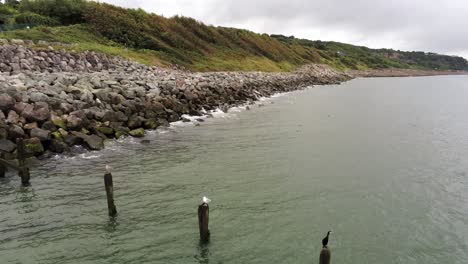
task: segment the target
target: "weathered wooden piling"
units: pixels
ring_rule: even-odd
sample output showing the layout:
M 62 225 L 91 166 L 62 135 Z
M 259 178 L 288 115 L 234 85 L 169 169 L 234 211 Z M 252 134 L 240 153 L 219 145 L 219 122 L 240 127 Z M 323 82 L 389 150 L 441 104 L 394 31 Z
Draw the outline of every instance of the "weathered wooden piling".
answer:
M 331 252 L 328 247 L 323 247 L 321 251 L 319 260 L 319 264 L 330 264 L 331 258 Z
M 29 168 L 26 167 L 26 153 L 24 141 L 22 138 L 18 138 L 16 142 L 17 144 L 17 156 L 19 168 L 18 173 L 21 178 L 22 184 L 26 186 L 30 184 L 30 175 Z
M 116 207 L 114 203 L 113 190 L 113 183 L 112 174 L 109 172 L 104 175 L 104 181 L 107 198 L 108 208 L 109 216 L 113 217 L 117 215 L 117 212 Z
M 206 203 L 202 203 L 198 208 L 199 229 L 200 236 L 200 240 L 203 242 L 207 242 L 210 240 L 209 221 L 209 205 Z
M 5 176 L 5 174 L 7 170 L 7 167 L 4 165 L 0 163 L 0 178 L 6 177 Z M 5 158 L 5 153 L 0 151 L 0 159 L 4 160 Z

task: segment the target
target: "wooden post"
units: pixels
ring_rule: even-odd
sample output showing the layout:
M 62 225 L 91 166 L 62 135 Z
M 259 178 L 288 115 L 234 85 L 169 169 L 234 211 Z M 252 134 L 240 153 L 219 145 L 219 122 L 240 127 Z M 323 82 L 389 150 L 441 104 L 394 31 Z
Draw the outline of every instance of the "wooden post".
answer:
M 0 178 L 6 177 L 5 176 L 5 174 L 7 170 L 7 167 L 5 165 L 1 164 L 0 165 Z M 0 159 L 5 159 L 5 154 L 4 152 L 0 152 Z
M 113 183 L 112 174 L 110 173 L 106 173 L 104 176 L 104 180 L 107 197 L 108 208 L 109 216 L 113 217 L 117 215 L 117 212 L 116 207 L 114 203 L 113 192 Z
M 210 238 L 209 223 L 209 205 L 206 203 L 202 203 L 198 208 L 199 229 L 200 236 L 200 240 L 203 242 L 208 242 Z
M 326 247 L 324 249 L 323 247 L 320 254 L 319 263 L 322 264 L 330 264 L 331 258 L 331 254 L 330 250 Z
M 30 175 L 29 168 L 27 168 L 25 164 L 26 162 L 26 152 L 25 148 L 24 141 L 22 138 L 18 138 L 16 144 L 17 142 L 17 156 L 18 162 L 20 169 L 18 173 L 21 178 L 21 179 L 23 186 L 26 186 L 30 184 Z

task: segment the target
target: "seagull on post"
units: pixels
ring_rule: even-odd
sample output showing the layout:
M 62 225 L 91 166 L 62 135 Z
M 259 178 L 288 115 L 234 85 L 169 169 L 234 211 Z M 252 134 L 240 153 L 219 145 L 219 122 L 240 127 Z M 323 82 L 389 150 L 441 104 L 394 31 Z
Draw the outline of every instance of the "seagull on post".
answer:
M 111 174 L 113 168 L 109 165 L 106 165 L 105 169 L 106 167 L 106 172 L 107 174 Z
M 208 204 L 212 201 L 210 199 L 205 196 L 202 198 L 203 205 L 204 204 Z

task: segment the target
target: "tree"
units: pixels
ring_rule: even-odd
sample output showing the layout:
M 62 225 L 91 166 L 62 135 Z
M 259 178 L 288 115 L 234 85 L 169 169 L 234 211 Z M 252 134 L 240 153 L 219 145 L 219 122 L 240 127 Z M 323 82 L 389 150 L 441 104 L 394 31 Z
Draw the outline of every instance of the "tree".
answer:
M 11 6 L 11 7 L 16 8 L 19 6 L 20 2 L 17 0 L 5 0 L 5 4 Z

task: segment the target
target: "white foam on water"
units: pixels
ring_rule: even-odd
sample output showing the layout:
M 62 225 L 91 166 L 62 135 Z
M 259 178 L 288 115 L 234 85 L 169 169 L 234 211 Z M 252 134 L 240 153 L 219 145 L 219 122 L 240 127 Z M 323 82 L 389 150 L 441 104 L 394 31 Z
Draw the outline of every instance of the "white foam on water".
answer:
M 80 155 L 79 154 L 80 158 L 85 159 L 96 159 L 101 157 L 103 155 L 101 154 L 96 154 L 96 152 L 92 152 L 88 153 L 84 153 Z
M 192 121 L 197 121 L 197 119 L 206 119 L 207 117 L 207 115 L 199 116 L 181 115 L 183 116 L 181 117 Z
M 196 124 L 192 122 L 177 121 L 175 122 L 170 123 L 170 128 L 177 128 L 182 127 L 193 126 Z
M 247 106 L 248 105 L 243 105 L 239 106 L 233 107 L 228 110 L 228 112 L 238 113 L 246 110 Z
M 167 128 L 162 128 L 164 129 L 158 129 L 154 132 L 157 132 L 159 134 L 166 134 L 170 132 Z
M 224 118 L 229 118 L 229 113 L 226 113 L 221 110 L 221 109 L 218 108 L 214 110 L 209 113 L 214 117 L 212 118 L 221 118 L 226 119 Z
M 287 92 L 283 92 L 281 93 L 277 93 L 272 95 L 270 98 L 278 98 L 286 95 L 290 93 Z
M 76 156 L 68 156 L 71 154 L 57 154 L 51 157 L 51 158 L 57 161 L 73 160 L 76 159 Z

